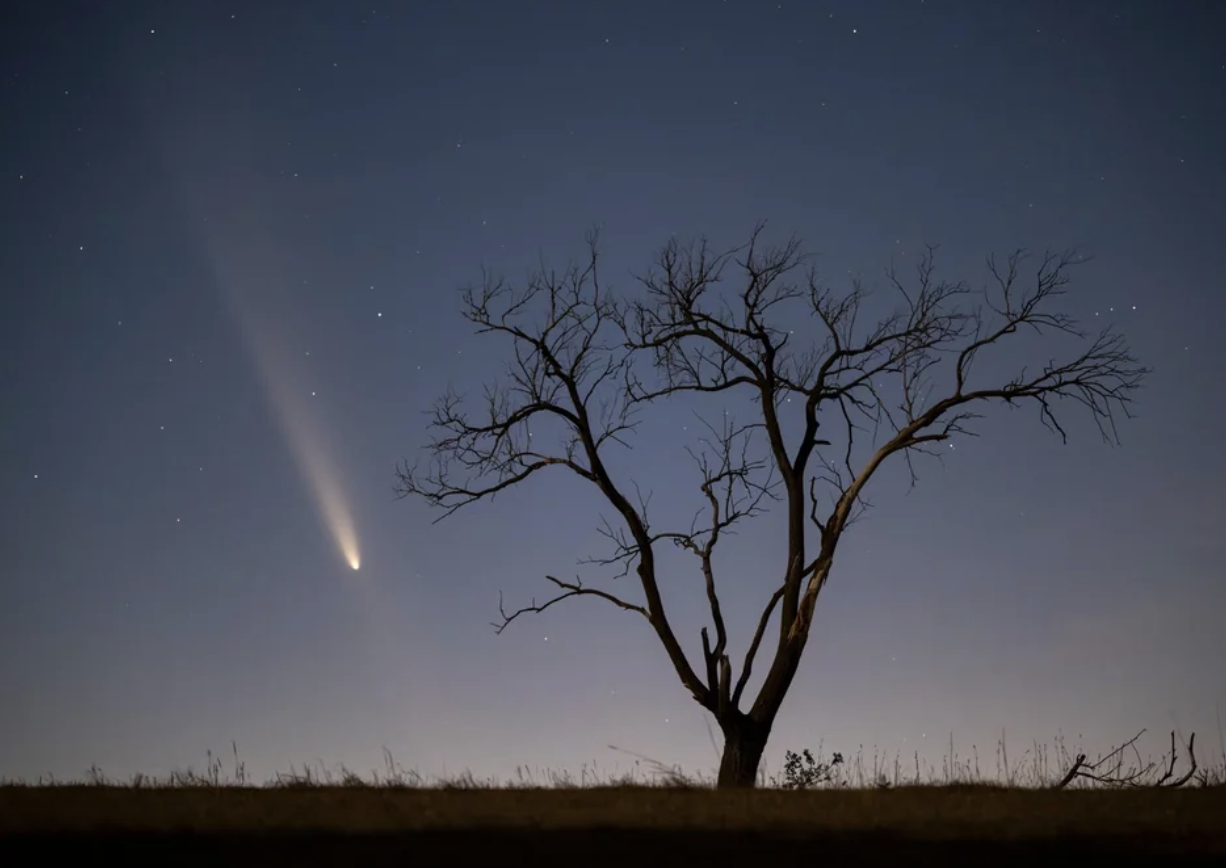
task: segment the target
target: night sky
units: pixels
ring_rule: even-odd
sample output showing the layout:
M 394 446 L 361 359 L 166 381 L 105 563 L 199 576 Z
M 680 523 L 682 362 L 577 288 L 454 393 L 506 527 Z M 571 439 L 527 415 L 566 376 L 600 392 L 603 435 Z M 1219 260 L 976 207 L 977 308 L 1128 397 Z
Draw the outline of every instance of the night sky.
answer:
M 667 240 L 707 236 L 719 250 L 743 243 L 759 219 L 776 242 L 797 232 L 829 285 L 881 287 L 891 259 L 907 272 L 926 243 L 939 244 L 938 274 L 982 285 L 987 253 L 1074 246 L 1094 259 L 1077 267 L 1063 308 L 1092 328 L 1115 322 L 1152 372 L 1113 449 L 1084 414 L 1072 414 L 1065 446 L 1031 413 L 997 408 L 939 461 L 922 461 L 911 493 L 899 459 L 869 489 L 874 508 L 845 538 L 801 668 L 766 753 L 772 771 L 788 747 L 940 757 L 978 745 L 985 772 L 1003 729 L 1013 758 L 1060 735 L 1093 751 L 1142 729 L 1196 731 L 1216 753 L 1219 709 L 1226 714 L 1225 453 L 1226 295 L 1220 251 L 1226 223 L 1226 5 L 1218 2 L 586 0 L 383 3 L 134 1 L 121 3 L 5 2 L 0 19 L 0 776 L 165 773 L 236 745 L 257 779 L 306 764 L 382 769 L 382 748 L 422 774 L 510 775 L 517 768 L 612 772 L 635 764 L 609 744 L 706 774 L 718 764 L 704 721 L 643 619 L 592 599 L 573 600 L 494 634 L 500 589 L 511 606 L 549 595 L 543 574 L 574 577 L 581 557 L 605 554 L 599 496 L 562 470 L 440 522 L 424 502 L 394 497 L 396 462 L 422 456 L 430 404 L 449 384 L 472 394 L 502 370 L 512 348 L 461 319 L 459 288 L 481 281 L 482 266 L 521 284 L 531 268 L 582 258 L 585 230 L 599 225 L 604 279 L 627 294 Z M 682 446 L 697 429 L 689 405 L 654 408 L 622 463 L 655 497 L 654 514 L 687 522 L 701 502 Z M 718 563 L 736 662 L 782 567 L 780 511 L 745 526 Z M 706 605 L 698 572 L 682 558 L 660 579 L 679 634 L 695 661 Z

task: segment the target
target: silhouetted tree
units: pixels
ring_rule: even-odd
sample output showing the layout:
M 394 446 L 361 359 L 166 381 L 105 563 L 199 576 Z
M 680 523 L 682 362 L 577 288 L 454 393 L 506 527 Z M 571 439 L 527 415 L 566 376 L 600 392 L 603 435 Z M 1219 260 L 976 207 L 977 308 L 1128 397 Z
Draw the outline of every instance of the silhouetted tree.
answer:
M 616 297 L 600 282 L 596 232 L 589 233 L 587 261 L 560 273 L 540 271 L 521 290 L 490 276 L 464 294 L 464 315 L 480 332 L 508 336 L 514 356 L 505 378 L 487 387 L 482 412 L 473 416 L 450 389 L 433 408 L 430 470 L 402 464 L 397 469 L 399 496 L 418 495 L 448 515 L 550 468 L 566 469 L 594 486 L 617 514 L 602 530 L 614 546 L 610 555 L 589 561 L 635 571 L 642 594 L 634 600 L 588 584 L 546 576 L 558 593 L 545 601 L 509 611 L 500 604 L 499 632 L 518 617 L 579 596 L 595 597 L 647 619 L 687 692 L 716 718 L 725 739 L 717 786 L 752 788 L 771 729 L 804 653 L 817 599 L 831 572 L 842 535 L 864 507 L 865 487 L 885 461 L 900 455 L 916 481 L 912 458 L 961 433 L 992 403 L 1031 404 L 1043 425 L 1067 439 L 1056 409 L 1078 404 L 1108 441 L 1116 441 L 1116 413 L 1127 415 L 1132 394 L 1149 372 L 1136 361 L 1123 337 L 1109 328 L 1088 337 L 1068 315 L 1048 310 L 1065 293 L 1074 254 L 1048 254 L 1035 261 L 1019 250 L 1000 262 L 989 256 L 987 289 L 936 279 L 932 247 L 923 255 L 909 284 L 892 267 L 885 273 L 897 307 L 874 323 L 861 322 L 867 291 L 857 278 L 843 294 L 822 287 L 795 237 L 778 248 L 762 244 L 760 223 L 744 247 L 713 254 L 705 240 L 685 247 L 672 240 L 661 250 L 634 297 Z M 615 477 L 606 463 L 607 450 L 633 433 L 637 409 L 685 391 L 716 394 L 743 390 L 754 396 L 754 422 L 737 425 L 728 415 L 692 454 L 702 474 L 700 516 L 686 529 L 656 530 L 635 483 Z M 734 673 L 716 582 L 714 550 L 732 525 L 765 512 L 767 499 L 782 502 L 787 542 L 739 671 Z M 703 577 L 715 642 L 706 626 L 700 630 L 702 656 L 696 667 L 683 649 L 660 596 L 657 560 L 661 545 L 676 545 L 695 555 Z M 1022 368 L 1011 378 L 979 383 L 971 374 L 976 360 L 1019 332 L 1079 338 L 1067 359 Z M 768 666 L 747 710 L 741 703 L 759 651 L 777 613 Z M 547 420 L 563 428 L 566 437 L 554 452 L 530 437 L 530 424 Z M 794 327 L 819 329 L 818 339 L 793 349 Z M 720 291 L 733 272 L 740 279 L 734 291 Z M 800 415 L 791 427 L 781 416 Z

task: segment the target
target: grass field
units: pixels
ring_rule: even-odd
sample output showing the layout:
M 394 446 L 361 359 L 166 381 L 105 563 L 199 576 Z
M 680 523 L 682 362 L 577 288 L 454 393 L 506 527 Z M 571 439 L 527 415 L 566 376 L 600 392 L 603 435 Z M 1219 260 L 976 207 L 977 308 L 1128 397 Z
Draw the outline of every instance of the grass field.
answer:
M 465 865 L 497 859 L 512 864 L 553 865 L 597 864 L 670 865 L 707 861 L 760 865 L 771 859 L 800 859 L 827 864 L 891 864 L 923 858 L 986 859 L 1020 865 L 1038 859 L 1111 859 L 1113 864 L 1226 864 L 1226 756 L 1177 787 L 1152 786 L 1170 766 L 1166 761 L 1086 764 L 1092 775 L 1057 790 L 1032 777 L 1041 764 L 1031 758 L 1031 779 L 1019 782 L 1013 769 L 1006 780 L 971 779 L 972 764 L 949 757 L 942 770 L 948 781 L 886 776 L 862 759 L 826 768 L 829 773 L 814 789 L 786 789 L 778 777 L 754 791 L 718 791 L 671 768 L 602 782 L 591 775 L 522 775 L 509 785 L 463 777 L 429 782 L 398 769 L 388 756 L 388 772 L 365 779 L 348 772 L 295 772 L 258 786 L 249 783 L 237 752 L 231 769 L 212 757 L 202 773 L 184 772 L 160 781 L 140 777 L 118 784 L 94 772 L 87 782 L 0 785 L 1 862 L 8 865 L 107 858 L 128 864 L 255 865 Z M 872 785 L 854 786 L 854 775 L 874 780 Z

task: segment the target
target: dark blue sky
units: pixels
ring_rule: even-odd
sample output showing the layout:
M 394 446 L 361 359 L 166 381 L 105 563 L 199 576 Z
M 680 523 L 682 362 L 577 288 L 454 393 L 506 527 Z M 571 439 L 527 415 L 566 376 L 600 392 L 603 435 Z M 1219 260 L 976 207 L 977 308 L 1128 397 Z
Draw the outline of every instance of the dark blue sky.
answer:
M 1216 734 L 1215 709 L 1225 704 L 1226 500 L 1222 240 L 1226 231 L 1226 7 L 1214 2 L 798 2 L 606 0 L 360 4 L 333 2 L 4 3 L 0 25 L 0 776 L 77 775 L 94 763 L 117 775 L 193 765 L 233 740 L 257 777 L 305 763 L 380 768 L 382 746 L 424 773 L 627 767 L 610 744 L 703 772 L 717 763 L 699 710 L 641 619 L 592 600 L 573 601 L 493 635 L 499 589 L 511 604 L 548 593 L 542 574 L 574 575 L 578 558 L 603 553 L 597 498 L 561 472 L 436 525 L 423 503 L 393 500 L 394 468 L 428 442 L 423 411 L 448 384 L 473 391 L 500 371 L 510 348 L 462 321 L 457 291 L 488 267 L 518 282 L 533 265 L 582 257 L 584 230 L 601 225 L 605 277 L 624 292 L 671 235 L 733 247 L 763 218 L 773 240 L 799 233 L 829 284 L 845 287 L 854 271 L 879 288 L 891 257 L 906 269 L 926 242 L 940 244 L 940 274 L 982 285 L 986 253 L 1074 246 L 1095 259 L 1077 268 L 1064 309 L 1094 327 L 1114 321 L 1153 372 L 1116 449 L 1104 446 L 1086 417 L 1074 417 L 1066 447 L 1029 413 L 993 412 L 907 495 L 899 466 L 877 478 L 873 513 L 850 530 L 817 610 L 813 638 L 766 755 L 775 769 L 785 748 L 916 750 L 938 763 L 949 739 L 988 758 L 1003 727 L 1013 756 L 1060 733 L 1093 749 L 1145 727 Z M 681 446 L 693 431 L 688 407 L 653 410 L 624 468 L 658 495 L 652 507 L 686 522 L 701 502 Z M 780 512 L 745 527 L 720 564 L 734 650 L 744 647 L 779 566 Z M 681 559 L 662 582 L 684 644 L 695 660 L 705 603 L 698 573 Z M 345 565 L 346 522 L 361 556 L 358 573 Z

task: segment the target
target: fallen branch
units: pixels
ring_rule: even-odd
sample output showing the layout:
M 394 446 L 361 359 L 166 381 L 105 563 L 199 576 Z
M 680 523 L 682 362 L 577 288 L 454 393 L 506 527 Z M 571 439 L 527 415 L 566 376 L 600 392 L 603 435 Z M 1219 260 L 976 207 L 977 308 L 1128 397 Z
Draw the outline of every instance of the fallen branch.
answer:
M 1178 758 L 1175 732 L 1171 731 L 1171 748 L 1165 773 L 1156 780 L 1147 780 L 1159 766 L 1157 761 L 1143 762 L 1135 743 L 1147 731 L 1143 729 L 1136 735 L 1093 763 L 1088 763 L 1086 754 L 1078 754 L 1069 770 L 1052 789 L 1063 789 L 1078 778 L 1084 778 L 1106 786 L 1173 788 L 1181 787 L 1192 779 L 1198 767 L 1194 751 L 1195 732 L 1186 743 L 1190 764 L 1188 771 L 1178 778 L 1173 778 Z M 1136 757 L 1136 766 L 1124 769 L 1124 753 L 1130 749 Z

